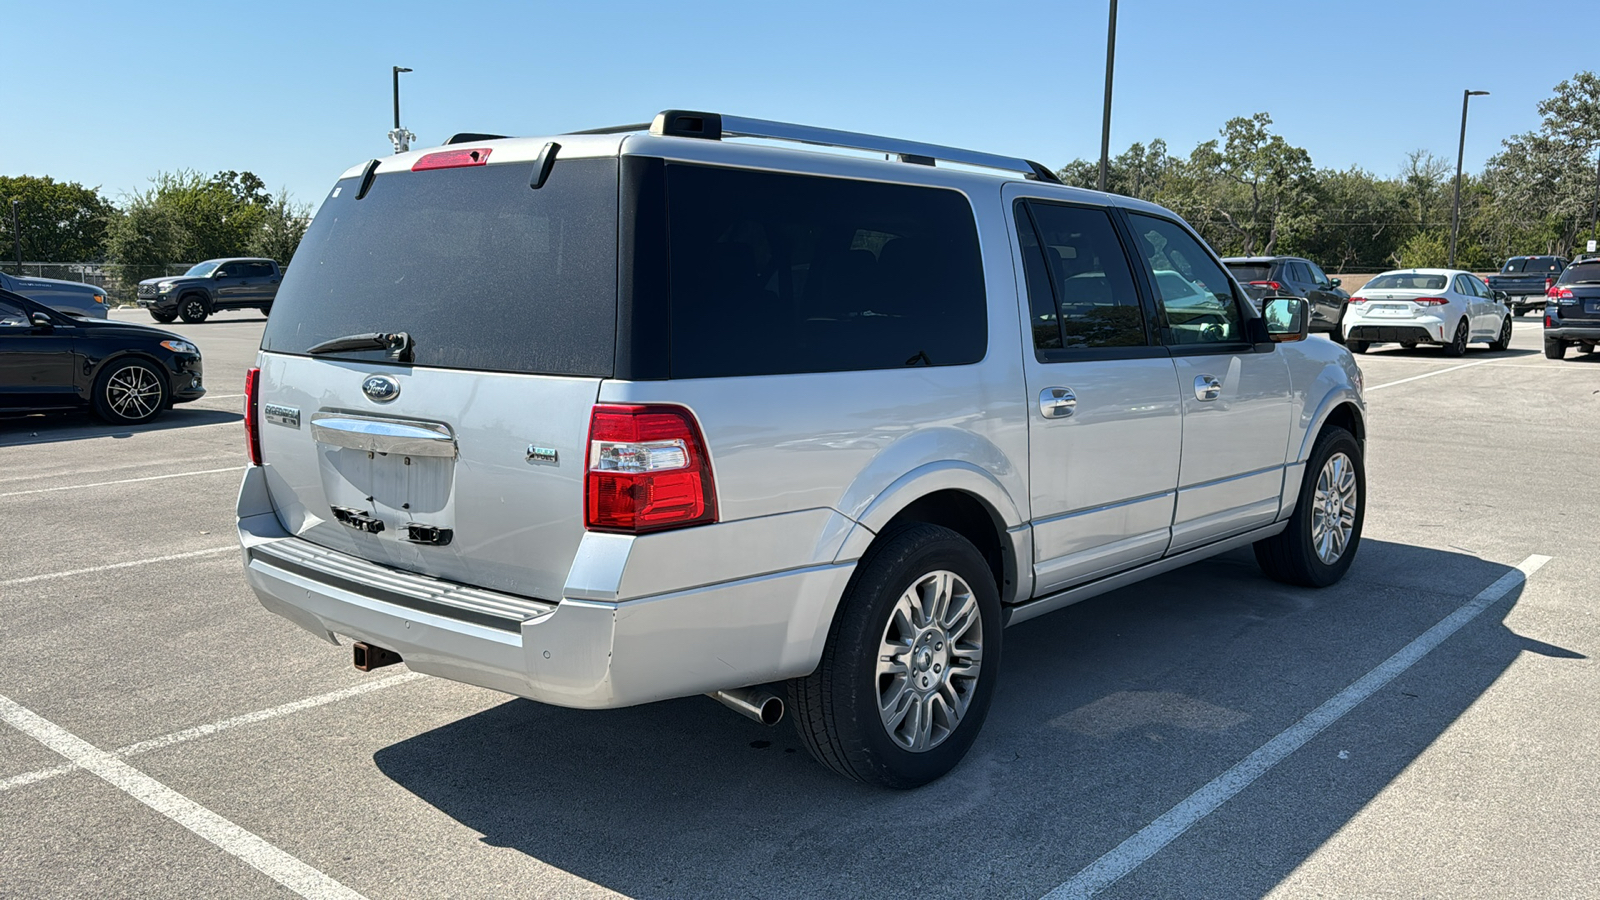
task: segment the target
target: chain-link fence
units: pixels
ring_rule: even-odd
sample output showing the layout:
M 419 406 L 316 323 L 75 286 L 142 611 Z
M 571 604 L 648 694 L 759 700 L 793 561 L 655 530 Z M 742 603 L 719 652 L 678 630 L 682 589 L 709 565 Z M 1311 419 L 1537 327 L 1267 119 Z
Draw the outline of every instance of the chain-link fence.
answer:
M 136 301 L 136 285 L 139 278 L 125 277 L 124 272 L 131 267 L 110 263 L 53 262 L 24 262 L 19 273 L 16 262 L 6 263 L 0 268 L 9 273 L 32 277 L 42 277 L 91 284 L 105 289 L 109 300 L 116 305 L 133 305 Z M 140 267 L 143 278 L 180 275 L 192 267 L 193 263 L 173 263 L 160 266 L 160 273 L 154 273 L 149 266 Z

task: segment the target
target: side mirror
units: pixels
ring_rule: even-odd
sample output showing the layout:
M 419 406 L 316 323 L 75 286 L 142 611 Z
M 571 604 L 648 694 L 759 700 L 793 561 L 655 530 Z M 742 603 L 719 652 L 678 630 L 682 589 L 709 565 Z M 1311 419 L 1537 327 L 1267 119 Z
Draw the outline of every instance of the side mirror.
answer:
M 1494 299 L 1499 302 L 1504 303 L 1508 302 L 1509 298 L 1508 294 L 1502 290 L 1494 290 L 1493 295 Z
M 1309 333 L 1309 317 L 1306 299 L 1297 297 L 1272 297 L 1264 299 L 1262 312 L 1270 340 L 1274 342 L 1291 342 L 1305 340 Z
M 223 269 L 219 268 L 213 272 L 211 277 L 214 279 L 228 277 L 230 273 Z
M 48 331 L 53 329 L 54 323 L 52 319 L 45 313 L 41 312 L 33 312 L 30 317 L 30 321 L 35 328 Z
M 1334 277 L 1330 279 L 1330 283 L 1332 287 L 1338 287 L 1342 285 L 1342 278 Z

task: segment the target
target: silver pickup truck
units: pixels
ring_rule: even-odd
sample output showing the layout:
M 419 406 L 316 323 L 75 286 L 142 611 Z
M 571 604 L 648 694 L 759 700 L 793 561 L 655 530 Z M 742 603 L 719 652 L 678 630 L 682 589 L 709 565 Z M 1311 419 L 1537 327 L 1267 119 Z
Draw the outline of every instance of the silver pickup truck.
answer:
M 91 284 L 39 277 L 21 276 L 0 273 L 0 289 L 10 291 L 70 315 L 103 319 L 108 318 L 108 297 L 105 289 Z

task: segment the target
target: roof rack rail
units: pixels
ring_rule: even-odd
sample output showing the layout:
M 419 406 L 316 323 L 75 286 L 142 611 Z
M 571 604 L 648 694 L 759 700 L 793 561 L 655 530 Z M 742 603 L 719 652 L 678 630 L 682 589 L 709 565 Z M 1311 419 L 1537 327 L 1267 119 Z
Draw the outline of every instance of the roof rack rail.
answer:
M 1053 171 L 1035 161 L 957 148 L 852 132 L 758 119 L 684 110 L 664 110 L 651 123 L 615 126 L 572 132 L 576 134 L 611 134 L 648 130 L 651 134 L 717 140 L 727 137 L 748 137 L 885 153 L 911 164 L 934 165 L 937 160 L 985 168 L 1023 173 L 1029 179 L 1059 184 L 1060 180 Z

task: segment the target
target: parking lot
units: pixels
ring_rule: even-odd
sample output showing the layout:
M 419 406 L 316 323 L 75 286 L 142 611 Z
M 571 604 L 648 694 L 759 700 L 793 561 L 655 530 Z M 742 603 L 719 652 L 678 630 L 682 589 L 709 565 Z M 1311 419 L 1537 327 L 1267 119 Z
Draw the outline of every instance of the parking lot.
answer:
M 915 792 L 879 792 L 834 777 L 808 757 L 787 722 L 768 730 L 703 697 L 598 713 L 554 708 L 393 668 L 355 672 L 347 648 L 334 648 L 261 609 L 242 579 L 232 516 L 243 462 L 242 384 L 265 320 L 252 311 L 172 327 L 203 349 L 210 395 L 140 428 L 114 429 L 84 414 L 0 421 L 0 746 L 0 897 L 441 897 L 1060 896 L 1151 897 L 1600 896 L 1600 620 L 1595 615 L 1596 499 L 1589 487 L 1600 420 L 1600 354 L 1546 361 L 1536 318 L 1518 319 L 1510 351 L 1470 350 L 1465 360 L 1385 346 L 1359 358 L 1369 395 L 1368 512 L 1360 555 L 1346 580 L 1322 592 L 1289 588 L 1262 577 L 1248 551 L 1226 555 L 1020 625 L 1007 632 L 1002 683 L 979 743 L 953 775 Z

